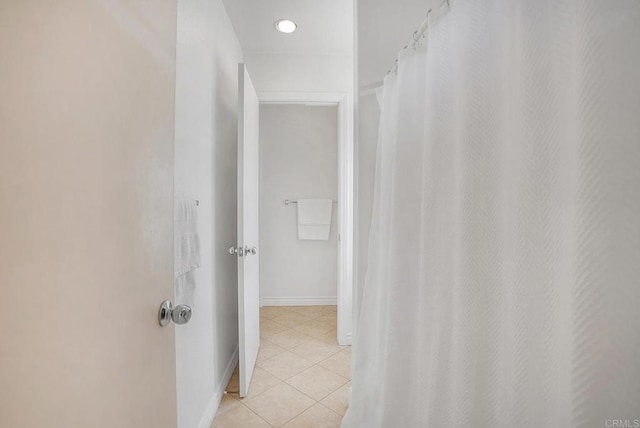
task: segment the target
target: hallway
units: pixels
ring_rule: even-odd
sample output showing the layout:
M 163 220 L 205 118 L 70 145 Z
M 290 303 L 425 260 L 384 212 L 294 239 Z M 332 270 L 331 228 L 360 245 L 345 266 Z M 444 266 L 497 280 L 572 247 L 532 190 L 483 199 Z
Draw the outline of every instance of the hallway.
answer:
M 230 381 L 213 424 L 213 428 L 268 427 L 338 427 L 347 408 L 351 374 L 351 347 L 336 345 L 336 306 L 294 306 L 288 307 L 262 307 L 260 312 L 261 346 L 248 397 L 240 399 L 238 395 L 238 378 L 237 367 Z

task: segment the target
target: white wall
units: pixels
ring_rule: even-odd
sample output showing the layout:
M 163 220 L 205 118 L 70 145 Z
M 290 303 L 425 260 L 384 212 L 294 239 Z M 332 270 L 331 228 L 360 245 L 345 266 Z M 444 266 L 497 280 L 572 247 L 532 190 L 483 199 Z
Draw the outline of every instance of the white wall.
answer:
M 202 254 L 202 267 L 195 272 L 197 281 L 193 318 L 188 324 L 176 327 L 176 340 L 178 399 L 178 428 L 209 427 L 236 358 L 238 336 L 237 323 L 237 259 L 228 255 L 225 250 L 236 242 L 236 170 L 237 148 L 237 63 L 242 61 L 242 51 L 220 0 L 179 0 L 178 7 L 176 105 L 175 195 L 200 200 L 198 211 Z
M 258 92 L 272 91 L 295 92 L 338 92 L 351 93 L 353 85 L 353 59 L 351 55 L 330 55 L 304 54 L 246 53 L 245 59 L 255 87 Z
M 284 199 L 313 198 L 338 198 L 338 112 L 336 106 L 272 105 L 262 105 L 260 113 L 261 172 L 260 239 L 261 252 L 260 267 L 261 298 L 262 304 L 335 304 L 337 287 L 337 212 L 334 206 L 330 237 L 329 241 L 300 241 L 297 237 L 297 205 L 284 205 Z

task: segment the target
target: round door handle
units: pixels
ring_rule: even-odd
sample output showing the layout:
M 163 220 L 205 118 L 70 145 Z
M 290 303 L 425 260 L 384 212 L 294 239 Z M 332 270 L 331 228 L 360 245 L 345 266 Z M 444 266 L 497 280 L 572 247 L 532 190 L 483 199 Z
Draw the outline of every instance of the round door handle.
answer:
M 256 255 L 257 253 L 257 247 L 253 247 L 249 250 L 252 255 Z
M 231 255 L 236 255 L 238 253 L 238 249 L 237 248 L 232 246 L 228 249 L 228 253 Z
M 161 327 L 166 327 L 171 320 L 172 316 L 173 306 L 170 300 L 164 300 L 161 305 L 158 312 L 158 321 Z
M 187 305 L 182 304 L 176 306 L 171 313 L 171 317 L 174 323 L 178 325 L 185 324 L 189 322 L 192 316 L 192 308 Z
M 174 307 L 169 300 L 165 300 L 161 305 L 158 314 L 158 321 L 161 326 L 166 327 L 172 320 L 176 325 L 185 324 L 189 322 L 192 316 L 192 309 L 190 306 L 182 304 Z

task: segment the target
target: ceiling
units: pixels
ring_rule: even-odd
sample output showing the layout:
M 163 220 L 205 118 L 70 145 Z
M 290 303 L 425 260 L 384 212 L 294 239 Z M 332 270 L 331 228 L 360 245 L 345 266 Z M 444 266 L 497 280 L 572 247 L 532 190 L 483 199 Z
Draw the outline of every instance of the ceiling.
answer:
M 361 88 L 371 87 L 381 82 L 387 72 L 391 68 L 398 53 L 410 40 L 414 30 L 420 27 L 429 9 L 438 7 L 446 0 L 261 0 L 223 0 L 226 8 L 245 53 L 335 54 L 350 55 L 353 51 L 353 2 L 358 1 L 358 62 L 359 72 L 358 81 Z M 284 18 L 291 19 L 299 25 L 297 31 L 288 35 L 277 32 L 273 27 L 275 21 Z
M 358 0 L 358 63 L 359 72 L 358 81 L 361 88 L 370 87 L 382 81 L 386 73 L 393 65 L 399 51 L 410 42 L 413 33 L 423 22 L 429 9 L 439 7 L 445 0 Z
M 353 0 L 223 0 L 242 47 L 245 53 L 279 53 L 302 54 L 337 54 L 348 55 L 353 52 Z M 274 30 L 274 22 L 280 19 L 290 19 L 298 24 L 297 31 L 291 34 L 284 34 Z

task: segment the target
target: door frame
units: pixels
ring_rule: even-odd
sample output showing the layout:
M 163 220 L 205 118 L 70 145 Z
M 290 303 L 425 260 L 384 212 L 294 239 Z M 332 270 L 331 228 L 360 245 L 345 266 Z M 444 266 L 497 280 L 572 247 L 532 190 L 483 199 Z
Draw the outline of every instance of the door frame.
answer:
M 311 106 L 329 106 L 334 105 L 338 107 L 338 183 L 339 187 L 338 206 L 338 234 L 339 238 L 338 249 L 337 308 L 337 340 L 340 345 L 352 345 L 352 328 L 354 268 L 354 203 L 355 199 L 354 188 L 355 161 L 354 146 L 354 121 L 352 97 L 347 93 L 286 92 L 258 92 L 258 97 L 260 104 L 301 104 Z

